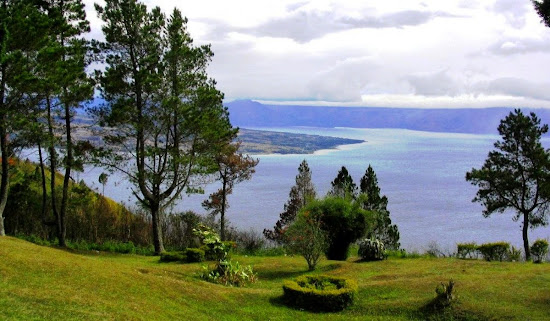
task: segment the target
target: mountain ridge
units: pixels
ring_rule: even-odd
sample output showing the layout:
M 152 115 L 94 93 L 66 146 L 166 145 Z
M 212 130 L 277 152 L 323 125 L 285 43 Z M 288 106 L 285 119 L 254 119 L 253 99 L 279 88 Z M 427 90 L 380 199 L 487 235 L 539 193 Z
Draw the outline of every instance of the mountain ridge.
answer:
M 436 108 L 432 109 L 412 108 L 368 107 L 307 106 L 293 105 L 274 105 L 264 104 L 251 100 L 236 100 L 223 104 L 229 109 L 231 122 L 234 126 L 245 127 L 283 127 L 304 126 L 329 128 L 338 127 L 363 128 L 387 128 L 404 129 L 433 132 L 467 133 L 472 134 L 495 134 L 501 120 L 516 108 L 502 107 L 480 108 Z M 522 108 L 523 113 L 536 112 L 542 123 L 550 123 L 550 110 L 544 109 Z

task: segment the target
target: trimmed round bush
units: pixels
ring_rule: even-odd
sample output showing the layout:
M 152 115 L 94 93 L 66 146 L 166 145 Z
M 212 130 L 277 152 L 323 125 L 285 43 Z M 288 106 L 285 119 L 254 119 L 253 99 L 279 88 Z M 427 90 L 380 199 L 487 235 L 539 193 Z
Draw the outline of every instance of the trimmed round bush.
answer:
M 359 248 L 358 253 L 362 261 L 367 261 L 384 260 L 386 257 L 384 243 L 379 240 L 364 239 L 359 242 Z
M 189 263 L 202 262 L 205 260 L 205 253 L 203 250 L 196 248 L 187 248 L 185 252 L 187 258 L 187 262 Z
M 293 280 L 288 280 L 284 282 L 283 289 L 284 292 L 283 297 L 287 304 L 300 308 L 316 312 L 323 312 L 340 311 L 352 304 L 354 298 L 357 292 L 357 286 L 356 282 L 348 279 L 319 275 L 321 276 L 303 276 Z
M 542 263 L 549 250 L 549 242 L 543 239 L 537 239 L 530 248 L 531 253 L 533 257 L 533 262 L 538 263 Z
M 160 255 L 160 262 L 182 262 L 186 261 L 186 256 L 181 252 L 162 252 Z

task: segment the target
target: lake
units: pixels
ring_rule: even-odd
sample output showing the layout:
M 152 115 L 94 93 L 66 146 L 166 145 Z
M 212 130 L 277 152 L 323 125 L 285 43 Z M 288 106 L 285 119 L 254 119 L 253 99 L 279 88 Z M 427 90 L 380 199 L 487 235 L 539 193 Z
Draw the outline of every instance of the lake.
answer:
M 357 185 L 370 163 L 377 174 L 381 193 L 389 198 L 388 207 L 392 221 L 397 224 L 401 235 L 401 244 L 405 249 L 423 251 L 434 241 L 443 249 L 455 250 L 456 243 L 474 241 L 478 243 L 498 241 L 507 241 L 518 247 L 522 246 L 521 223 L 512 221 L 513 213 L 495 214 L 488 218 L 482 216 L 482 208 L 479 204 L 470 202 L 478 189 L 465 181 L 465 173 L 473 168 L 480 168 L 499 136 L 424 132 L 395 129 L 308 128 L 293 127 L 289 128 L 251 128 L 257 129 L 361 139 L 367 142 L 360 144 L 343 146 L 337 150 L 323 150 L 311 155 L 255 155 L 261 160 L 252 179 L 235 186 L 233 194 L 229 196 L 230 207 L 226 215 L 231 223 L 241 229 L 252 229 L 260 232 L 265 228 L 272 228 L 283 209 L 301 161 L 306 158 L 312 171 L 312 177 L 319 196 L 324 196 L 330 188 L 330 184 L 341 167 L 345 165 Z M 127 183 L 115 176 L 111 176 L 105 189 L 105 195 L 130 205 L 134 203 Z M 175 207 L 175 211 L 193 210 L 198 213 L 205 213 L 200 204 L 209 193 L 220 187 L 215 184 L 206 187 L 207 195 L 184 196 Z M 101 191 L 98 177 L 102 170 L 96 167 L 79 174 L 87 183 Z M 550 226 L 529 231 L 530 241 L 540 238 L 550 239 Z M 542 141 L 546 147 L 550 144 L 550 140 L 546 138 Z

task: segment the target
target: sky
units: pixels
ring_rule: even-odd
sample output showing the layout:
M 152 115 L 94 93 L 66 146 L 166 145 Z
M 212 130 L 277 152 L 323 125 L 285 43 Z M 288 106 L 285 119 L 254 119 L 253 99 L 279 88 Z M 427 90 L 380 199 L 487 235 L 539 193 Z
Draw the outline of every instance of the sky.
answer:
M 517 107 L 550 108 L 550 28 L 545 27 L 529 0 L 336 0 L 295 1 L 291 0 L 210 0 L 190 1 L 146 0 L 148 7 L 160 6 L 168 16 L 176 5 L 189 20 L 188 29 L 197 45 L 210 44 L 215 55 L 208 70 L 209 76 L 215 79 L 227 102 L 239 99 L 251 99 L 262 102 L 285 104 L 351 106 L 448 108 L 467 107 Z M 93 3 L 99 1 L 85 0 L 92 27 L 92 37 L 101 38 L 101 23 L 93 8 Z

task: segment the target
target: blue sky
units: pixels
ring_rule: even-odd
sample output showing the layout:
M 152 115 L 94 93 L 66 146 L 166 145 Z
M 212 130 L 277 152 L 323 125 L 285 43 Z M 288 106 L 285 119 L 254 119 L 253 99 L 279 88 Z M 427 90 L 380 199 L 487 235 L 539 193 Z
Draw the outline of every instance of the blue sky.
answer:
M 211 44 L 215 54 L 208 73 L 218 82 L 218 88 L 225 93 L 227 101 L 238 99 L 253 99 L 264 102 L 293 103 L 316 105 L 405 107 L 550 107 L 550 30 L 541 23 L 529 0 L 426 0 L 422 1 L 384 0 L 293 1 L 289 0 L 144 1 L 149 7 L 160 6 L 168 15 L 176 5 L 189 20 L 189 31 L 197 44 Z M 101 37 L 100 23 L 93 9 L 93 1 L 85 0 L 92 25 L 92 36 Z

